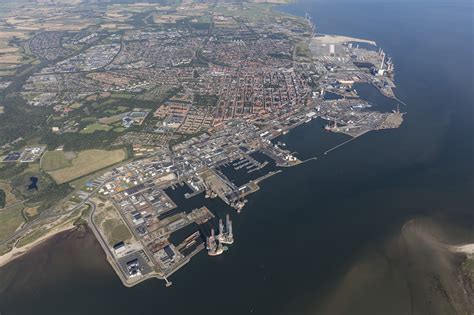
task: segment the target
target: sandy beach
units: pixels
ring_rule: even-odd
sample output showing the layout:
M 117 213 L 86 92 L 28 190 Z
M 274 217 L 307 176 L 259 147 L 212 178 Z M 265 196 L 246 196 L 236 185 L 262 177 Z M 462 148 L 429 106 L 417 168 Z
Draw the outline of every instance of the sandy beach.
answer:
M 467 254 L 474 254 L 474 244 L 465 244 L 467 245 L 455 246 L 450 246 L 450 249 L 455 252 L 459 252 Z
M 32 249 L 43 242 L 60 233 L 63 232 L 74 229 L 76 227 L 73 223 L 73 221 L 68 222 L 68 223 L 60 225 L 57 227 L 52 229 L 46 234 L 39 238 L 33 242 L 21 247 L 15 247 L 10 251 L 1 256 L 0 257 L 0 267 L 1 267 L 18 258 L 25 254 Z

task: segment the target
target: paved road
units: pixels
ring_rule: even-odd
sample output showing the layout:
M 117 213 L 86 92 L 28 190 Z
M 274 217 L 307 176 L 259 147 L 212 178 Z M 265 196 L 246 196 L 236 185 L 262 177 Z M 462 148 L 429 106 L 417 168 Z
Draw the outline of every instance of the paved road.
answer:
M 88 202 L 89 198 L 94 194 L 101 188 L 104 186 L 108 179 L 106 179 L 84 199 L 78 204 L 70 210 L 68 211 L 57 214 L 58 213 L 50 213 L 53 208 L 48 209 L 40 213 L 37 218 L 27 223 L 13 234 L 5 240 L 0 240 L 0 246 L 8 243 L 12 241 L 16 238 L 20 236 L 31 228 L 40 223 L 44 220 L 56 217 L 60 217 L 71 213 L 74 211 L 79 209 Z

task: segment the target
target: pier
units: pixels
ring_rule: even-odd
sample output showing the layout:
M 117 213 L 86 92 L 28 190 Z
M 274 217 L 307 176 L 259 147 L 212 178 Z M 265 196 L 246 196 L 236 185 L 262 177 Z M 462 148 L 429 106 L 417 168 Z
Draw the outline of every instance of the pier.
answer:
M 324 155 L 326 155 L 331 152 L 351 142 L 357 139 L 366 133 L 366 132 L 363 133 L 358 135 L 348 140 L 343 142 L 328 150 L 324 152 Z

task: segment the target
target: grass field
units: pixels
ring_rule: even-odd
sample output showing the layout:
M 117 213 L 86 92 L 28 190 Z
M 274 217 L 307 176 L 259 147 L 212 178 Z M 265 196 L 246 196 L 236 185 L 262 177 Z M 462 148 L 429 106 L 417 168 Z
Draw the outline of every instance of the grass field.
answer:
M 95 200 L 96 204 L 98 205 L 94 214 L 93 220 L 101 232 L 109 246 L 112 246 L 121 241 L 129 242 L 133 237 L 128 228 L 123 221 L 118 213 L 116 209 L 110 201 L 106 200 L 103 202 L 98 201 L 100 200 Z
M 106 235 L 107 240 L 109 245 L 112 246 L 116 244 L 121 241 L 125 241 L 129 240 L 132 236 L 128 229 L 120 219 L 111 218 L 103 222 L 102 228 Z
M 19 248 L 24 246 L 44 236 L 48 233 L 48 229 L 44 228 L 39 228 L 23 237 L 16 243 L 16 247 Z
M 60 184 L 65 183 L 112 165 L 122 161 L 126 159 L 127 155 L 125 151 L 121 149 L 110 151 L 94 149 L 79 152 L 76 158 L 71 161 L 71 165 L 63 168 L 48 172 L 57 183 Z
M 117 127 L 113 129 L 113 131 L 118 133 L 122 132 L 126 130 L 126 128 L 122 127 Z
M 111 127 L 106 125 L 102 125 L 102 124 L 96 122 L 87 126 L 79 132 L 85 134 L 87 134 L 92 133 L 96 131 L 107 131 L 111 129 Z
M 115 115 L 114 114 L 122 113 L 126 111 L 127 111 L 128 108 L 124 106 L 115 106 L 117 107 L 110 108 L 105 110 L 104 113 Z M 101 105 L 109 105 L 114 103 L 114 101 L 113 100 L 109 100 L 107 101 L 102 103 Z
M 67 158 L 63 151 L 49 151 L 44 154 L 44 155 L 41 160 L 41 168 L 46 172 L 60 169 L 65 168 L 72 165 L 71 160 Z
M 12 234 L 24 221 L 23 217 L 21 213 L 23 207 L 22 205 L 18 205 L 5 209 L 0 209 L 0 240 L 1 240 Z
M 12 192 L 12 190 L 10 184 L 7 182 L 0 181 L 0 190 L 2 190 L 5 194 L 5 206 L 8 206 L 15 203 L 19 201 L 19 200 Z M 0 223 L 1 225 L 1 221 Z

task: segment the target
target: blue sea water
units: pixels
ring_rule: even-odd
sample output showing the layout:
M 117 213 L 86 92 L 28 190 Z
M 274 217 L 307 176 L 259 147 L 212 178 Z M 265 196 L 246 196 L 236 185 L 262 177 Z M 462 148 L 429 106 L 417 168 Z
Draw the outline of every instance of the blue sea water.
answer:
M 370 248 L 376 248 L 411 218 L 424 215 L 437 216 L 470 228 L 474 226 L 472 206 L 474 145 L 473 103 L 473 1 L 455 0 L 302 0 L 279 9 L 302 16 L 308 11 L 317 24 L 317 32 L 365 38 L 375 40 L 392 58 L 396 66 L 397 96 L 407 103 L 405 121 L 399 129 L 370 133 L 325 156 L 321 153 L 348 137 L 325 132 L 320 121 L 315 121 L 289 133 L 282 139 L 290 149 L 304 156 L 318 156 L 317 160 L 287 170 L 265 181 L 260 191 L 249 198 L 249 202 L 240 215 L 233 215 L 236 243 L 223 255 L 215 258 L 199 255 L 182 270 L 172 277 L 173 286 L 167 289 L 160 281 L 149 281 L 130 289 L 123 287 L 106 261 L 100 248 L 89 233 L 81 237 L 70 235 L 59 237 L 16 262 L 0 269 L 0 312 L 6 314 L 174 314 L 240 315 L 244 314 L 289 315 L 325 314 L 323 306 L 359 258 Z M 349 314 L 402 314 L 409 309 L 412 302 L 403 288 L 399 290 L 390 283 L 381 284 L 378 288 L 355 290 L 359 303 Z M 230 210 L 216 201 L 213 210 L 223 214 Z

